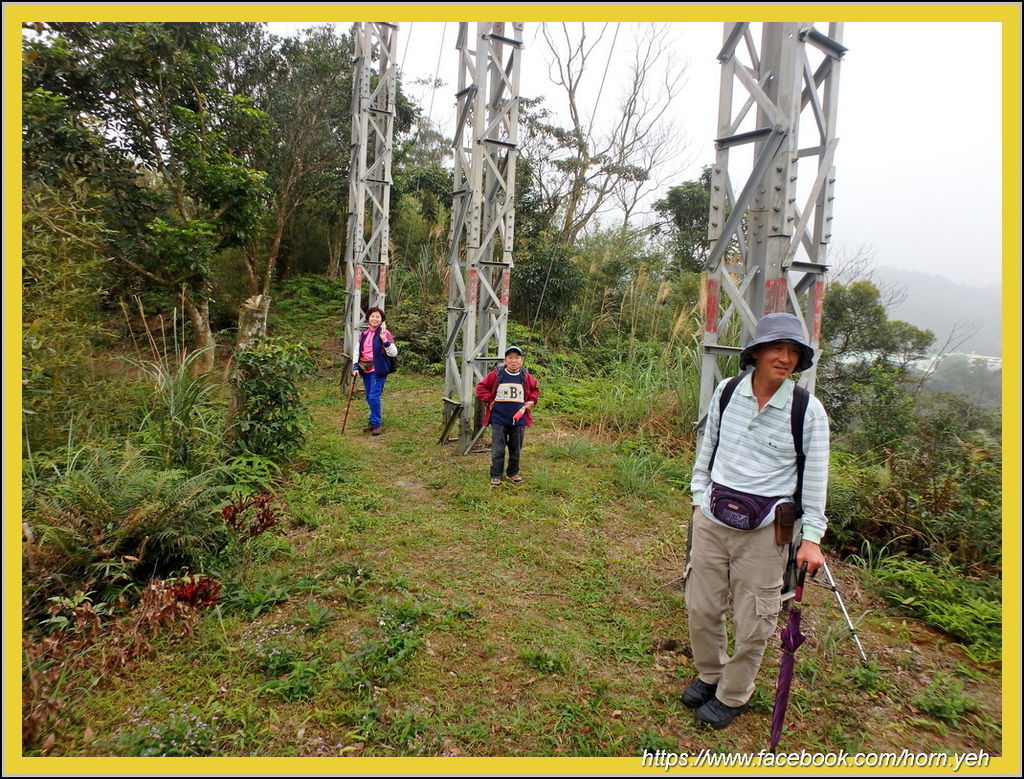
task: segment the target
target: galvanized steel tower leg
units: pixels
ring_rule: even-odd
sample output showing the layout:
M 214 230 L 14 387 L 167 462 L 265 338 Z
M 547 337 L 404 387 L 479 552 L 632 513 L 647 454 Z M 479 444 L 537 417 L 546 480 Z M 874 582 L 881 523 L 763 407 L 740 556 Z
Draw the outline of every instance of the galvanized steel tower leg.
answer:
M 440 441 L 445 442 L 452 427 L 459 423 L 459 451 L 466 455 L 482 432 L 475 402 L 475 386 L 501 358 L 505 349 L 514 230 L 515 171 L 518 146 L 519 80 L 523 23 L 475 23 L 475 37 L 470 38 L 471 23 L 460 23 L 458 43 L 459 61 L 456 128 L 454 142 L 454 185 L 450 242 L 448 316 L 445 359 L 444 424 Z
M 355 360 L 356 339 L 364 320 L 364 309 L 375 306 L 384 309 L 389 265 L 389 210 L 392 179 L 392 154 L 397 78 L 397 24 L 378 22 L 374 23 L 355 23 L 352 30 L 354 53 L 348 230 L 345 254 L 346 282 L 346 298 L 344 355 L 349 367 Z
M 723 359 L 738 356 L 762 314 L 789 310 L 802 319 L 809 342 L 817 349 L 820 334 L 827 249 L 831 236 L 837 95 L 841 57 L 842 23 L 830 23 L 827 36 L 809 23 L 763 23 L 759 49 L 748 23 L 726 23 L 719 60 L 722 64 L 716 161 L 712 171 L 709 237 L 714 242 L 708 262 L 701 384 L 701 408 L 704 415 L 716 384 L 723 378 Z M 814 391 L 815 368 L 802 374 L 800 384 Z

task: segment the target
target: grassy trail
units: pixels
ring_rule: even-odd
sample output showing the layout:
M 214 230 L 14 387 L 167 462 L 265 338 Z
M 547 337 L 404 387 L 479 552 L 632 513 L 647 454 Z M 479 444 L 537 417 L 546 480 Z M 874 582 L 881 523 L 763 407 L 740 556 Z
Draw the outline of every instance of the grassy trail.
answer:
M 722 733 L 705 730 L 677 697 L 691 676 L 682 594 L 677 582 L 685 549 L 687 506 L 684 462 L 675 478 L 645 471 L 641 460 L 565 426 L 544 413 L 543 396 L 523 449 L 524 484 L 489 488 L 487 453 L 461 457 L 436 444 L 441 406 L 434 380 L 397 373 L 385 391 L 385 433 L 377 439 L 361 432 L 366 406 L 357 395 L 345 436 L 339 434 L 344 405 L 336 387 L 318 379 L 304 388 L 315 421 L 300 463 L 280 495 L 288 517 L 282 534 L 254 542 L 244 576 L 219 611 L 206 612 L 191 637 L 162 636 L 155 656 L 137 663 L 114 680 L 77 693 L 72 718 L 50 754 L 81 755 L 139 754 L 179 740 L 184 754 L 276 756 L 383 755 L 632 756 L 646 749 L 754 751 L 767 747 L 778 654 L 776 641 L 769 647 L 751 711 Z M 803 610 L 809 641 L 801 648 L 783 748 L 789 751 L 1000 751 L 999 669 L 972 665 L 961 649 L 912 619 L 888 616 L 879 602 L 859 590 L 852 572 L 835 562 L 833 570 L 855 619 L 873 663 L 861 667 L 830 592 L 810 587 Z

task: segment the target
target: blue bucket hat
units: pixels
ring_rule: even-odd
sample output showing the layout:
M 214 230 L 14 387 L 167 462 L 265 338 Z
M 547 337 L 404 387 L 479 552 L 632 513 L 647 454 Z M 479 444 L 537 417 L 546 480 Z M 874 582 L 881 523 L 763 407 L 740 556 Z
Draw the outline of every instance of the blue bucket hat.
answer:
M 800 347 L 801 357 L 794 372 L 800 372 L 812 366 L 814 361 L 814 350 L 805 340 L 802 323 L 798 317 L 789 313 L 772 313 L 764 316 L 758 321 L 753 338 L 744 348 L 740 356 L 740 370 L 752 367 L 756 363 L 752 353 L 758 345 L 780 341 L 786 341 L 794 343 Z

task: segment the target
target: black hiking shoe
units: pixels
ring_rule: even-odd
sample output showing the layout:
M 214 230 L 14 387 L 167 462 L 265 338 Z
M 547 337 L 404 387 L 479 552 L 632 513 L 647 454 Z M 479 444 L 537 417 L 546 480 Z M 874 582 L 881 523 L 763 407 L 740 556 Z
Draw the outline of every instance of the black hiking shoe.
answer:
M 707 702 L 696 711 L 696 718 L 714 729 L 721 729 L 726 727 L 738 716 L 749 708 L 749 704 L 746 703 L 736 707 L 727 706 L 715 697 L 711 697 Z
M 700 707 L 714 697 L 717 689 L 717 683 L 713 684 L 706 683 L 698 677 L 685 688 L 681 696 L 681 701 L 687 706 L 695 709 Z

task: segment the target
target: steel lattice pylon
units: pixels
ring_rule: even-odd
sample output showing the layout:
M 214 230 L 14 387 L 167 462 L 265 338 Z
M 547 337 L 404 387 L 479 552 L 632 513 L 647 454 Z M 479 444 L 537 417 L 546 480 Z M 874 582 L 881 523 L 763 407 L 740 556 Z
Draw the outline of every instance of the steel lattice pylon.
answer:
M 704 415 L 716 385 L 723 377 L 720 360 L 737 356 L 752 334 L 757 320 L 765 313 L 789 311 L 801 317 L 809 343 L 817 349 L 820 336 L 827 248 L 831 235 L 837 95 L 841 56 L 847 51 L 841 44 L 843 23 L 830 23 L 827 36 L 808 23 L 763 23 L 760 50 L 756 45 L 749 23 L 725 23 L 723 47 L 718 57 L 722 67 L 716 160 L 711 181 L 709 236 L 714 243 L 709 257 L 701 381 L 701 410 Z M 747 179 L 738 193 L 735 189 L 737 160 L 730 156 L 744 149 L 753 151 Z M 814 391 L 815 368 L 802 373 L 800 384 Z
M 384 309 L 389 261 L 389 210 L 392 179 L 392 147 L 397 79 L 396 57 L 397 45 L 397 24 L 383 22 L 355 23 L 352 30 L 354 53 L 348 228 L 345 255 L 346 282 L 345 355 L 349 365 L 353 364 L 357 336 L 364 321 L 364 309 L 375 306 Z M 366 293 L 364 307 L 364 281 Z
M 460 24 L 457 47 L 459 54 L 457 121 L 454 140 L 454 184 L 450 241 L 447 339 L 445 349 L 444 423 L 440 439 L 444 443 L 454 423 L 459 422 L 459 452 L 467 454 L 481 433 L 475 398 L 475 386 L 501 358 L 505 349 L 513 245 L 515 176 L 518 142 L 519 81 L 523 23 L 476 23 L 475 48 L 471 50 L 470 23 Z

